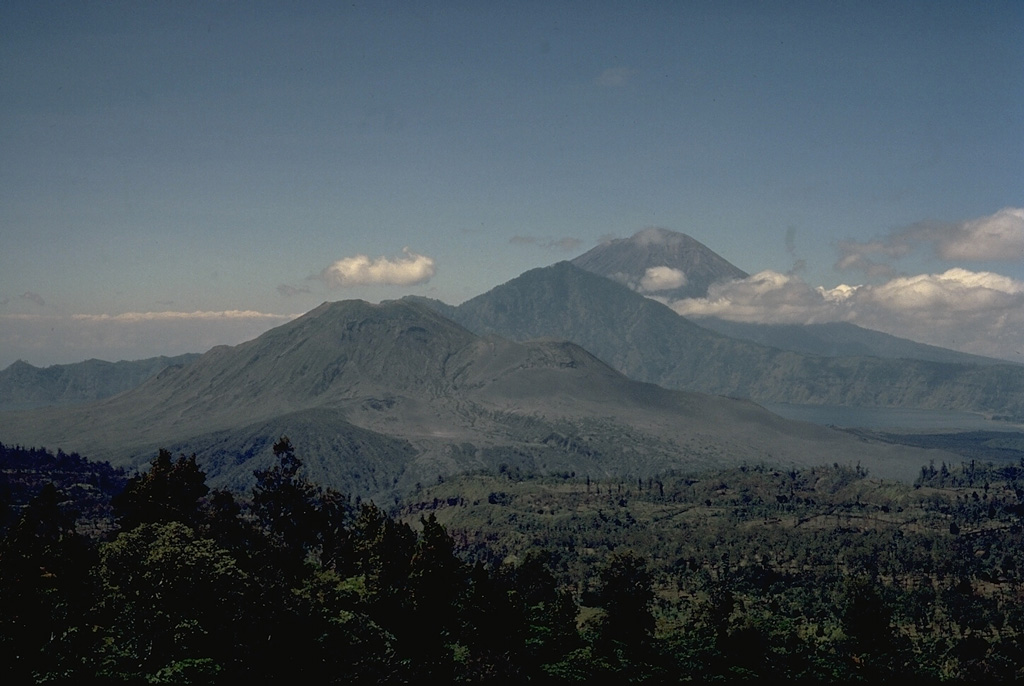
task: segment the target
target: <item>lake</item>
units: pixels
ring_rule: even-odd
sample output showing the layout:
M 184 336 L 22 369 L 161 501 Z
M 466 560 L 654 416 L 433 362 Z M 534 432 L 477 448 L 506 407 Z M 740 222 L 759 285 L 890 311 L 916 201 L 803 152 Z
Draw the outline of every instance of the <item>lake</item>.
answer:
M 845 428 L 864 428 L 878 430 L 904 430 L 925 432 L 936 431 L 972 431 L 977 430 L 1000 431 L 1022 431 L 1024 425 L 990 420 L 979 414 L 948 410 L 927 410 L 896 408 L 864 408 L 818 405 L 804 405 L 769 403 L 761 403 L 765 408 L 785 418 Z

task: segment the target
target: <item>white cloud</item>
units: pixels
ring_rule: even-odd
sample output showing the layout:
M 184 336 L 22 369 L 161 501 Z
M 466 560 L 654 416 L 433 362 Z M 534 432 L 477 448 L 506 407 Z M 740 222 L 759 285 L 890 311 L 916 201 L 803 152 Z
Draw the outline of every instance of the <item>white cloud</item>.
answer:
M 1024 260 L 1024 208 L 1010 208 L 1003 209 L 992 215 L 954 225 L 953 229 L 939 236 L 937 250 L 943 258 L 953 260 Z
M 709 286 L 707 297 L 686 299 L 668 303 L 677 313 L 691 317 L 714 316 L 735 321 L 767 323 L 811 323 L 817 321 L 843 319 L 844 302 L 833 293 L 813 288 L 798 277 L 768 270 L 750 276 L 744 279 L 716 283 Z
M 1024 282 L 990 272 L 977 272 L 956 268 L 941 273 L 899 277 L 878 285 L 839 285 L 834 288 L 812 287 L 796 276 L 766 271 L 744 279 L 711 285 L 707 298 L 688 299 L 666 303 L 680 314 L 690 317 L 714 316 L 735 321 L 762 323 L 818 323 L 832 321 L 845 321 L 925 343 L 981 354 L 1018 360 L 1021 337 L 1024 333 Z
M 412 285 L 426 282 L 435 275 L 434 259 L 411 252 L 408 248 L 403 248 L 404 258 L 393 259 L 382 257 L 372 260 L 364 254 L 340 259 L 321 272 L 321 276 L 329 285 L 344 287 L 362 285 Z
M 945 313 L 968 313 L 1008 308 L 1021 305 L 1024 292 L 1024 283 L 1010 278 L 989 272 L 972 272 L 958 267 L 939 274 L 930 274 L 896 278 L 882 285 L 863 288 L 863 299 L 895 311 L 931 313 L 940 309 Z
M 681 287 L 687 284 L 687 279 L 685 273 L 681 270 L 665 266 L 648 268 L 641 280 L 640 285 L 640 290 L 644 292 L 655 292 L 669 290 Z
M 840 257 L 835 266 L 839 269 L 853 269 L 863 271 L 872 277 L 881 276 L 890 277 L 896 272 L 891 266 L 879 260 L 896 260 L 921 250 L 929 250 L 936 256 L 945 260 L 998 261 L 1024 261 L 1024 208 L 1009 207 L 987 216 L 957 223 L 922 222 L 895 230 L 879 240 L 863 242 L 849 241 L 840 244 Z

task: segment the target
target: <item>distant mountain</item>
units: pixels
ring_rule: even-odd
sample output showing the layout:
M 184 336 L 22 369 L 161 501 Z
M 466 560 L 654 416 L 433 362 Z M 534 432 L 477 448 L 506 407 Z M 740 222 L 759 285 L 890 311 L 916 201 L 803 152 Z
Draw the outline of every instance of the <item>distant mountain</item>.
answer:
M 961 410 L 1024 419 L 1024 367 L 1013 365 L 967 365 L 911 360 L 889 360 L 866 356 L 828 357 L 792 352 L 726 337 L 678 316 L 674 311 L 617 283 L 564 262 L 545 268 L 532 270 L 458 306 L 453 316 L 460 323 L 479 334 L 494 334 L 521 341 L 545 337 L 565 339 L 581 345 L 629 377 L 671 388 L 749 398 L 758 402 Z
M 855 356 L 873 356 L 891 359 L 912 359 L 955 364 L 980 365 L 1006 365 L 1008 361 L 970 354 L 919 343 L 844 322 L 833 322 L 801 325 L 797 324 L 766 324 L 734 322 L 713 317 L 702 317 L 693 321 L 701 326 L 730 337 L 782 349 L 832 357 Z
M 606 242 L 572 260 L 572 264 L 582 269 L 618 281 L 633 289 L 671 299 L 705 297 L 710 285 L 717 282 L 746 278 L 748 274 L 733 265 L 690 236 L 660 228 L 647 228 L 626 239 L 617 239 Z
M 93 359 L 74 364 L 58 365 L 40 368 L 19 360 L 0 372 L 0 411 L 20 410 L 53 405 L 64 405 L 103 399 L 135 387 L 168 367 L 187 364 L 198 358 L 199 354 L 187 354 L 173 357 L 157 357 L 134 361 L 109 362 Z
M 929 457 L 919 450 L 875 443 L 822 427 L 785 420 L 750 402 L 668 390 L 628 379 L 574 344 L 558 341 L 522 343 L 476 335 L 419 303 L 398 300 L 377 305 L 351 301 L 326 304 L 245 344 L 215 348 L 187 366 L 167 369 L 135 390 L 91 404 L 0 415 L 0 441 L 69 449 L 118 465 L 145 465 L 162 445 L 175 452 L 195 452 L 215 485 L 247 486 L 253 470 L 270 464 L 272 442 L 283 433 L 295 442 L 314 479 L 356 494 L 385 495 L 453 473 L 511 466 L 526 472 L 570 472 L 597 475 L 643 476 L 674 469 L 689 470 L 729 464 L 767 462 L 798 465 L 859 461 L 875 474 L 912 479 Z
M 689 235 L 653 227 L 639 232 L 629 238 L 609 241 L 572 260 L 575 266 L 622 283 L 639 292 L 670 300 L 706 297 L 709 285 L 750 276 Z M 702 326 L 730 337 L 791 351 L 834 357 L 867 355 L 893 359 L 905 358 L 963 364 L 1007 364 L 1006 360 L 996 360 L 926 345 L 841 322 L 803 325 L 795 324 L 781 325 L 732 322 L 716 318 L 700 318 L 692 320 Z M 658 288 L 671 283 L 675 271 L 683 275 L 686 284 L 673 288 Z

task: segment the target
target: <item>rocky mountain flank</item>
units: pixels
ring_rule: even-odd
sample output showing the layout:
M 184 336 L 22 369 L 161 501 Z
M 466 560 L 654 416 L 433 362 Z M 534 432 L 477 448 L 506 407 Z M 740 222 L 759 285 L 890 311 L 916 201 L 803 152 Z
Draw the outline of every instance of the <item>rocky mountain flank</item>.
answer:
M 253 470 L 270 464 L 270 445 L 284 433 L 297 445 L 314 479 L 352 493 L 381 496 L 459 472 L 487 469 L 637 478 L 673 469 L 689 470 L 733 464 L 768 462 L 785 466 L 858 462 L 876 474 L 911 479 L 935 453 L 864 441 L 844 433 L 781 418 L 748 401 L 669 390 L 627 378 L 576 345 L 562 341 L 518 342 L 476 335 L 419 303 L 400 301 L 372 305 L 359 301 L 328 303 L 243 345 L 215 348 L 185 367 L 169 368 L 134 390 L 88 405 L 0 414 L 0 442 L 72 450 L 119 465 L 145 465 L 160 448 L 196 453 L 214 484 L 245 487 Z

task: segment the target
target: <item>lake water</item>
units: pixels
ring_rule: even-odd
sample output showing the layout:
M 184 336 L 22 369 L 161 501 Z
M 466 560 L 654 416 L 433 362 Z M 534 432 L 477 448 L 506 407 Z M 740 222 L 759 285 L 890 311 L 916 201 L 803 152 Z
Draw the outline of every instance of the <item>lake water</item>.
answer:
M 819 424 L 848 428 L 863 428 L 879 430 L 905 430 L 926 432 L 935 431 L 972 431 L 977 430 L 1000 431 L 1024 431 L 1024 426 L 1007 422 L 992 421 L 979 414 L 947 410 L 926 410 L 895 408 L 857 408 L 833 406 L 762 403 L 765 408 L 786 418 Z

